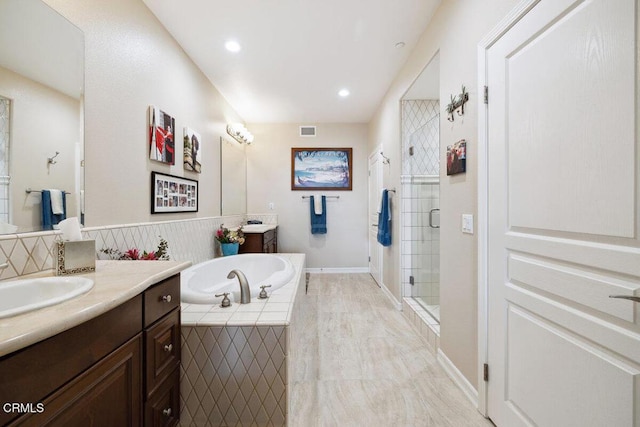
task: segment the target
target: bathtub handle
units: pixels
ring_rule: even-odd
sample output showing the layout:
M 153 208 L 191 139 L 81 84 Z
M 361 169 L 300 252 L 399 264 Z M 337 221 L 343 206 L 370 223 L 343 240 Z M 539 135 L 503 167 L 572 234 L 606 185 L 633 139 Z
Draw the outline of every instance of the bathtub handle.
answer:
M 229 293 L 227 292 L 228 293 L 216 294 L 215 293 L 215 297 L 223 297 L 222 301 L 221 302 L 221 307 L 223 307 L 223 308 L 231 306 L 231 302 L 229 298 L 228 297 Z
M 172 301 L 172 298 L 170 294 L 162 296 L 162 301 L 169 303 Z
M 260 299 L 264 299 L 268 298 L 267 292 L 266 292 L 265 288 L 268 288 L 272 286 L 270 285 L 263 285 L 259 287 L 261 288 L 261 290 L 258 297 Z

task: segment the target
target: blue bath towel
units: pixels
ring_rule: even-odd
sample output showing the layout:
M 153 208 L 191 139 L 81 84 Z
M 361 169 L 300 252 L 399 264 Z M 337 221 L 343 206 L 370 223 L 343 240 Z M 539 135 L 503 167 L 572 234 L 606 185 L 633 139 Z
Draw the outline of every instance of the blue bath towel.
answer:
M 314 205 L 314 196 L 310 196 L 310 201 L 309 205 L 310 207 L 310 212 L 311 234 L 327 234 L 326 217 L 326 197 L 321 195 L 322 208 L 322 212 L 319 216 L 315 214 Z
M 378 214 L 378 226 L 377 241 L 384 246 L 390 246 L 392 241 L 391 236 L 391 215 L 389 197 L 388 190 L 384 189 L 382 193 L 381 202 L 380 212 Z
M 41 195 L 42 223 L 43 230 L 52 230 L 54 225 L 65 219 L 66 219 L 66 196 L 64 191 L 62 191 L 62 197 L 63 213 L 57 215 L 53 213 L 51 201 L 51 196 L 50 191 L 46 190 L 42 190 Z

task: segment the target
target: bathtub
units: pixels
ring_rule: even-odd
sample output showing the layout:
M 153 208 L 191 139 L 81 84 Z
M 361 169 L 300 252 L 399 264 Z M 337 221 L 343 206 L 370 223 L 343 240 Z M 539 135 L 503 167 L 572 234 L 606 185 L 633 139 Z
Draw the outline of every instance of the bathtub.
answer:
M 227 279 L 228 272 L 236 268 L 244 273 L 250 286 L 252 299 L 258 297 L 261 285 L 272 285 L 266 289 L 269 294 L 280 287 L 286 284 L 293 278 L 295 271 L 291 261 L 283 256 L 275 254 L 243 254 L 217 258 L 197 264 L 181 272 L 181 302 L 193 304 L 218 304 L 222 299 L 213 295 L 229 292 L 229 298 L 233 301 L 240 302 L 240 286 L 237 278 Z

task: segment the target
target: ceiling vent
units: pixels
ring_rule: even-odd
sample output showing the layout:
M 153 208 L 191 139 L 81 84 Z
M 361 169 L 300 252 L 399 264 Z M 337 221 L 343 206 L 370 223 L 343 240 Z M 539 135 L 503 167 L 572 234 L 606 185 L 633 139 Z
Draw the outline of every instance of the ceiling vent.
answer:
M 302 137 L 315 137 L 316 135 L 316 126 L 300 126 L 300 134 L 298 134 Z

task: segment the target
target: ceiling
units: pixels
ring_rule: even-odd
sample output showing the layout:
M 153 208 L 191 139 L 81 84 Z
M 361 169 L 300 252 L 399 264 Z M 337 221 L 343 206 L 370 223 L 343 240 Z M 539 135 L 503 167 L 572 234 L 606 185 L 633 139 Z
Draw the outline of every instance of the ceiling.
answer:
M 287 123 L 325 123 L 332 122 L 365 123 L 369 121 L 390 85 L 428 24 L 440 0 L 195 0 L 143 0 L 191 58 L 246 122 Z M 236 53 L 228 52 L 223 45 L 228 40 L 237 40 L 243 49 Z M 343 99 L 337 93 L 346 87 L 351 94 Z M 404 48 L 395 47 L 398 42 L 404 42 Z

